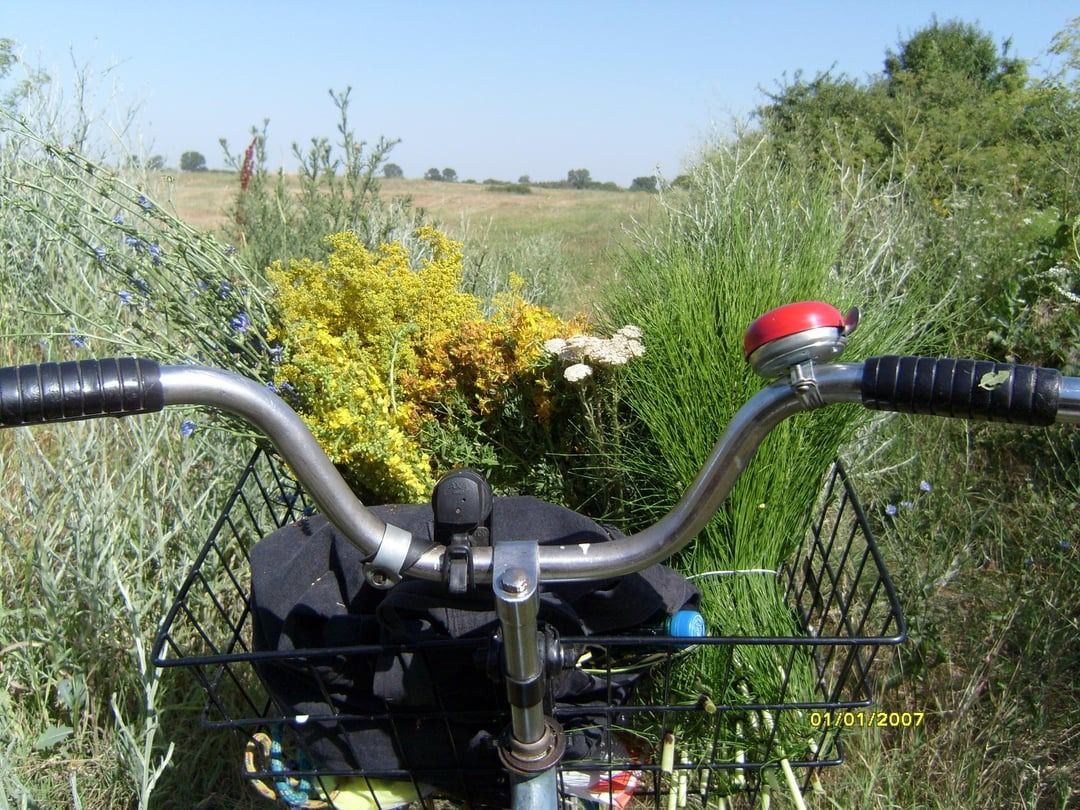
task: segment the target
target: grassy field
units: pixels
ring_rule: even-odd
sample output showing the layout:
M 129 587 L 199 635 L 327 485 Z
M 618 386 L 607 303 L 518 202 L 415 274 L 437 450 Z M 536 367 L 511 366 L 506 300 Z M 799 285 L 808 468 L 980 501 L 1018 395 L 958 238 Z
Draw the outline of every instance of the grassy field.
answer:
M 565 314 L 587 308 L 597 288 L 612 272 L 614 261 L 627 239 L 625 228 L 635 223 L 650 224 L 659 213 L 655 194 L 531 187 L 530 194 L 495 191 L 491 185 L 395 179 L 380 181 L 383 198 L 408 198 L 452 236 L 465 242 L 469 257 L 524 252 L 563 265 L 574 280 L 574 291 L 556 295 L 552 303 Z M 238 175 L 230 172 L 184 172 L 167 175 L 165 187 L 176 215 L 196 228 L 221 233 L 228 223 L 228 209 L 237 191 Z M 286 176 L 290 189 L 297 186 L 296 176 Z
M 184 414 L 52 429 L 6 431 L 0 436 L 0 512 L 9 518 L 0 536 L 0 807 L 264 807 L 240 781 L 222 738 L 197 730 L 199 698 L 174 672 L 155 673 L 143 656 L 247 447 L 193 413 L 200 426 L 190 440 L 178 431 Z M 1074 675 L 1080 665 L 1075 583 L 1080 581 L 1077 537 L 1080 445 L 1065 432 L 1010 432 L 1003 428 L 898 418 L 869 445 L 848 450 L 913 631 L 895 659 L 882 655 L 880 708 L 927 712 L 922 730 L 855 731 L 847 736 L 848 765 L 822 775 L 829 793 L 811 807 L 1078 807 L 1080 702 Z M 200 243 L 138 201 L 133 187 L 109 198 L 19 192 L 28 209 L 0 205 L 0 222 L 12 248 L 0 259 L 0 361 L 13 364 L 129 351 L 171 359 L 200 350 L 195 337 L 226 337 L 238 306 L 219 295 L 197 296 L 197 279 L 174 262 L 179 246 Z M 568 272 L 558 302 L 562 309 L 583 308 L 619 265 L 626 224 L 662 216 L 656 196 L 598 191 L 534 189 L 531 194 L 500 193 L 481 185 L 391 181 L 383 194 L 409 197 L 466 244 L 467 256 L 502 255 L 501 269 Z M 178 174 L 166 205 L 197 230 L 222 231 L 237 177 L 228 173 Z M 61 160 L 42 168 L 0 151 L 0 173 L 49 190 L 72 170 Z M 206 246 L 196 270 L 221 274 L 240 287 L 240 268 L 219 247 Z M 86 228 L 86 244 L 59 240 L 47 225 L 65 219 Z M 147 249 L 133 250 L 121 237 L 138 233 L 148 245 L 161 243 L 162 264 Z M 148 285 L 146 299 L 118 297 L 138 278 Z M 201 318 L 178 330 L 176 315 L 200 306 Z M 94 259 L 93 246 L 107 245 L 108 263 Z M 887 521 L 885 508 L 901 504 L 899 518 Z M 934 482 L 932 492 L 920 494 L 920 481 Z M 685 311 L 701 314 L 695 296 Z

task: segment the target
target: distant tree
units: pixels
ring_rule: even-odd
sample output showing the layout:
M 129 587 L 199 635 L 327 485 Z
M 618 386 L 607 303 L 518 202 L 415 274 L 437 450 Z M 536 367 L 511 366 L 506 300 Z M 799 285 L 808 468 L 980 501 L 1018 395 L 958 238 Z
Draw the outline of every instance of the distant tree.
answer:
M 671 188 L 683 189 L 690 188 L 692 183 L 690 175 L 686 174 L 679 174 L 670 184 Z
M 632 183 L 630 187 L 630 191 L 656 192 L 658 180 L 656 176 L 641 176 L 633 179 Z
M 147 162 L 147 168 L 152 171 L 162 171 L 165 167 L 165 158 L 161 155 L 152 155 Z
M 436 168 L 431 168 L 425 173 L 424 178 L 425 180 L 434 181 L 441 181 L 443 178 L 441 172 Z
M 180 169 L 183 171 L 207 171 L 206 158 L 200 153 L 196 151 L 187 151 L 182 154 L 180 160 Z
M 403 177 L 403 171 L 400 166 L 395 163 L 387 163 L 383 169 L 384 177 L 388 179 L 401 178 Z
M 518 184 L 527 185 L 531 183 L 529 175 L 525 174 L 518 178 Z
M 451 168 L 444 168 L 441 173 L 442 179 L 447 182 L 455 182 L 457 179 L 457 174 L 455 170 Z
M 576 189 L 582 189 L 587 187 L 591 183 L 590 172 L 586 169 L 576 169 L 568 171 L 567 181 L 570 186 Z

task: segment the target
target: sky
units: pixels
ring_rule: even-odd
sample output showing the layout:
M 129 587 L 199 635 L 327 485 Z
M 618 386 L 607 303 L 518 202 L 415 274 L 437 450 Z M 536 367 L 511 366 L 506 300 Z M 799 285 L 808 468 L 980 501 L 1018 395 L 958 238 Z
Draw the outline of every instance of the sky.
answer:
M 1051 39 L 1080 9 L 1073 2 L 783 2 L 552 0 L 541 2 L 446 0 L 261 2 L 192 0 L 184 3 L 0 0 L 0 36 L 15 40 L 24 59 L 40 65 L 70 91 L 74 60 L 100 75 L 96 103 L 109 116 L 138 104 L 136 123 L 142 149 L 176 166 L 183 151 L 202 152 L 211 169 L 225 166 L 219 139 L 225 137 L 236 154 L 248 144 L 251 127 L 267 119 L 270 168 L 296 169 L 290 144 L 336 134 L 337 113 L 327 91 L 352 86 L 350 116 L 357 136 L 370 142 L 382 136 L 401 140 L 389 157 L 410 177 L 420 177 L 430 168 L 453 168 L 460 179 L 563 180 L 570 169 L 588 168 L 592 179 L 628 185 L 634 177 L 657 173 L 674 178 L 707 140 L 720 137 L 747 120 L 783 77 L 832 69 L 859 79 L 881 72 L 885 52 L 937 17 L 977 23 L 998 41 L 1011 38 L 1013 55 L 1041 61 Z

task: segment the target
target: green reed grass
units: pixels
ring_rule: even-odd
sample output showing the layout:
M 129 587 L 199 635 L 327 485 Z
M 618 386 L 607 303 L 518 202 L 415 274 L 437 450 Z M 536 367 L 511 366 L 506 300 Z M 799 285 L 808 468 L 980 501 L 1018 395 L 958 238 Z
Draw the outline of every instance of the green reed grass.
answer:
M 627 258 L 604 309 L 613 324 L 634 323 L 643 329 L 647 355 L 628 366 L 618 392 L 626 412 L 622 428 L 634 436 L 614 458 L 609 444 L 599 448 L 600 462 L 624 488 L 614 507 L 633 528 L 651 521 L 671 507 L 697 473 L 734 412 L 764 384 L 743 359 L 741 341 L 746 326 L 764 311 L 795 300 L 828 300 L 843 309 L 858 304 L 866 314 L 843 359 L 915 350 L 925 341 L 920 327 L 940 299 L 908 262 L 910 239 L 894 198 L 869 194 L 858 176 L 846 178 L 843 195 L 773 162 L 747 144 L 716 149 L 697 169 L 690 192 L 661 200 L 667 216 L 663 227 L 641 235 L 642 251 Z M 680 555 L 675 566 L 686 573 L 755 571 L 713 575 L 697 581 L 711 635 L 780 637 L 801 635 L 777 577 L 757 571 L 777 571 L 804 539 L 808 515 L 828 465 L 866 419 L 861 409 L 844 406 L 798 416 L 781 425 L 762 446 L 725 505 L 699 538 Z M 787 666 L 785 649 L 742 644 L 736 651 L 714 648 L 679 676 L 687 696 L 734 704 L 816 699 L 812 662 L 805 650 Z M 809 729 L 781 728 L 791 756 L 809 734 Z M 700 752 L 710 740 L 689 740 Z

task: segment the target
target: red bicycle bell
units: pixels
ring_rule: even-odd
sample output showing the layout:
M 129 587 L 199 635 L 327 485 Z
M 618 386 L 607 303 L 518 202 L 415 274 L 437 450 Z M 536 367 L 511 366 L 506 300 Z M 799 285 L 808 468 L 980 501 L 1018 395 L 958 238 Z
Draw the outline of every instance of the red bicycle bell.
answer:
M 756 372 L 770 379 L 784 373 L 787 369 L 807 361 L 828 361 L 838 356 L 846 346 L 847 337 L 857 326 L 859 315 L 858 308 L 853 308 L 845 315 L 832 305 L 821 301 L 802 301 L 781 306 L 762 315 L 749 326 L 744 336 L 744 355 Z

